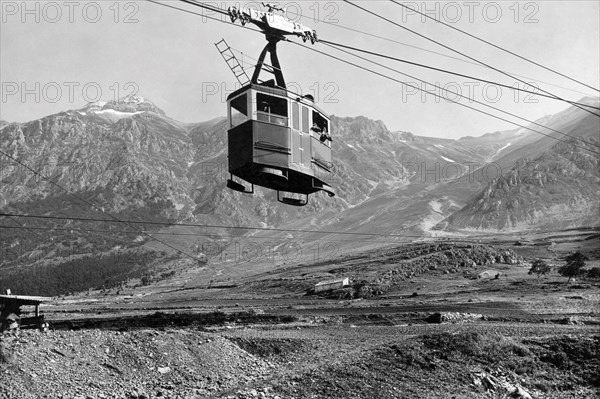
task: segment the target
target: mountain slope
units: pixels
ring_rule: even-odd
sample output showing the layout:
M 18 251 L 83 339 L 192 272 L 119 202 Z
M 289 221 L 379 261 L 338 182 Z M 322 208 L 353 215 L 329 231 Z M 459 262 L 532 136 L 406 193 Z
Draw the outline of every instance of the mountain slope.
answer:
M 598 192 L 600 187 L 598 157 L 596 153 L 599 149 L 600 139 L 600 121 L 597 117 L 572 107 L 551 117 L 544 118 L 544 123 L 566 134 L 550 133 L 535 140 L 530 139 L 494 161 L 503 166 L 501 175 L 494 177 L 484 189 L 471 198 L 464 207 L 436 226 L 437 229 L 456 230 L 519 230 L 536 228 L 553 230 L 567 227 L 586 226 L 594 226 L 600 224 Z
M 570 227 L 585 226 L 594 226 L 600 224 L 600 201 L 598 195 L 600 180 L 598 158 L 595 154 L 571 145 L 576 143 L 591 150 L 598 148 L 572 139 L 567 143 L 559 143 L 533 160 L 524 161 L 490 184 L 463 208 L 445 220 L 439 227 L 458 229 L 473 229 L 524 230 L 533 228 L 553 230 Z M 590 139 L 591 143 L 599 144 L 599 140 Z
M 418 136 L 408 132 L 390 132 L 383 122 L 361 117 L 332 117 L 334 171 L 329 180 L 338 193 L 333 199 L 319 193 L 311 197 L 307 207 L 297 208 L 278 203 L 272 191 L 257 187 L 253 197 L 226 189 L 227 167 L 226 118 L 218 118 L 200 123 L 186 124 L 173 120 L 148 100 L 140 97 L 131 97 L 119 101 L 89 104 L 81 109 L 64 112 L 26 123 L 11 123 L 0 128 L 0 148 L 18 161 L 42 173 L 43 178 L 8 157 L 2 156 L 0 203 L 4 212 L 67 217 L 98 218 L 107 222 L 25 219 L 8 220 L 14 229 L 3 228 L 2 245 L 11 249 L 7 260 L 28 263 L 70 253 L 100 253 L 117 247 L 159 250 L 182 256 L 160 242 L 165 242 L 189 255 L 200 256 L 209 248 L 217 256 L 242 242 L 302 245 L 310 255 L 323 244 L 331 243 L 339 251 L 355 251 L 361 248 L 447 233 L 430 229 L 443 220 L 449 232 L 464 228 L 518 228 L 524 218 L 530 228 L 544 218 L 531 216 L 527 210 L 531 203 L 536 216 L 547 206 L 581 206 L 583 214 L 559 225 L 594 222 L 585 216 L 594 205 L 588 201 L 597 182 L 597 160 L 555 145 L 555 140 L 521 129 L 453 140 Z M 544 122 L 591 140 L 597 121 L 571 108 L 561 113 L 544 118 Z M 530 199 L 519 203 L 520 213 L 499 214 L 497 206 L 505 207 L 517 195 Z M 534 168 L 542 177 L 517 178 L 510 174 L 519 165 Z M 141 222 L 133 227 L 107 221 L 113 217 Z M 198 226 L 164 226 L 143 222 L 191 223 Z M 491 162 L 500 168 L 504 177 L 489 176 Z M 491 205 L 499 189 L 506 192 L 500 205 Z M 38 226 L 55 230 L 31 232 L 21 226 Z M 286 229 L 291 231 L 252 230 L 245 227 Z M 52 249 L 56 241 L 66 242 L 58 252 Z M 579 173 L 587 173 L 579 186 L 575 184 Z M 296 230 L 318 231 L 323 233 L 301 233 Z M 41 254 L 30 261 L 27 254 Z M 456 217 L 445 219 L 465 207 Z M 484 204 L 470 204 L 483 199 Z M 537 192 L 540 200 L 532 201 Z

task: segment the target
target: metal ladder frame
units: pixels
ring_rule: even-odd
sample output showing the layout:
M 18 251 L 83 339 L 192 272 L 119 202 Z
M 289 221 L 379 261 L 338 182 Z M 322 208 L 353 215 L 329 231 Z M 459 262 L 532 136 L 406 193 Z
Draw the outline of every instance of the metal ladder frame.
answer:
M 242 87 L 250 83 L 250 79 L 242 66 L 228 44 L 225 39 L 221 39 L 218 43 L 214 43 L 217 49 L 236 78 Z M 224 44 L 225 48 L 220 48 L 221 44 Z

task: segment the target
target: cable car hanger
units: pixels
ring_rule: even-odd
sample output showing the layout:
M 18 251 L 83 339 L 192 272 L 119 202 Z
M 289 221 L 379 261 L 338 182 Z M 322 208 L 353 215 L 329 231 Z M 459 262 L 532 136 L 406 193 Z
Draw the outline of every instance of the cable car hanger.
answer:
M 249 22 L 259 27 L 266 37 L 268 43 L 263 50 L 260 55 L 251 80 L 252 84 L 259 84 L 258 80 L 260 73 L 264 68 L 264 62 L 267 52 L 270 55 L 272 70 L 268 70 L 275 75 L 276 85 L 285 89 L 286 86 L 277 55 L 276 48 L 277 43 L 282 40 L 287 40 L 284 35 L 294 35 L 302 38 L 304 42 L 310 41 L 314 45 L 318 40 L 316 31 L 298 23 L 292 21 L 284 16 L 285 10 L 269 3 L 262 2 L 263 6 L 268 8 L 268 11 L 262 11 L 251 8 L 245 8 L 239 9 L 234 6 L 228 7 L 228 13 L 233 24 L 239 19 L 243 27 Z M 283 14 L 275 14 L 274 10 Z

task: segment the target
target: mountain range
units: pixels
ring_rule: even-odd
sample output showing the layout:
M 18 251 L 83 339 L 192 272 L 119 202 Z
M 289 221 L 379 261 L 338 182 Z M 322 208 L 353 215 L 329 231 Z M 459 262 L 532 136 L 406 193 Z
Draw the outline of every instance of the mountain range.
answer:
M 132 95 L 119 101 L 91 103 L 80 109 L 67 111 L 24 123 L 0 122 L 0 205 L 3 213 L 38 215 L 46 219 L 11 217 L 2 219 L 3 261 L 47 259 L 69 253 L 84 253 L 134 247 L 171 251 L 175 248 L 201 256 L 209 252 L 224 261 L 223 252 L 237 242 L 274 243 L 272 249 L 287 242 L 318 250 L 325 244 L 330 250 L 349 252 L 377 246 L 441 236 L 455 237 L 483 234 L 600 226 L 600 176 L 597 151 L 600 144 L 600 119 L 574 107 L 536 121 L 561 133 L 535 126 L 543 135 L 523 128 L 458 139 L 432 138 L 401 131 L 390 131 L 383 122 L 362 117 L 332 117 L 334 167 L 330 180 L 338 194 L 332 199 L 323 194 L 312 195 L 307 206 L 299 208 L 278 203 L 273 192 L 258 187 L 253 197 L 227 189 L 227 120 L 223 117 L 200 123 L 182 123 L 169 117 L 148 99 Z M 580 101 L 598 107 L 598 98 L 584 98 Z

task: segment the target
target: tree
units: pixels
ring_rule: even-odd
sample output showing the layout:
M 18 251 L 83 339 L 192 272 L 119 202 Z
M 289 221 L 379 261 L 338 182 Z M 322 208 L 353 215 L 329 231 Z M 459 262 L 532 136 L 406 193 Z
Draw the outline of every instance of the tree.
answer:
M 590 259 L 582 253 L 578 251 L 570 255 L 565 258 L 566 264 L 562 266 L 558 270 L 559 274 L 564 277 L 568 277 L 567 285 L 571 280 L 572 278 L 576 277 L 585 273 L 586 272 L 583 268 L 586 266 L 585 261 Z
M 537 279 L 539 283 L 539 281 L 540 277 L 550 272 L 551 268 L 551 266 L 547 264 L 544 260 L 538 259 L 536 259 L 532 264 L 532 266 L 529 271 L 528 274 L 537 274 Z

